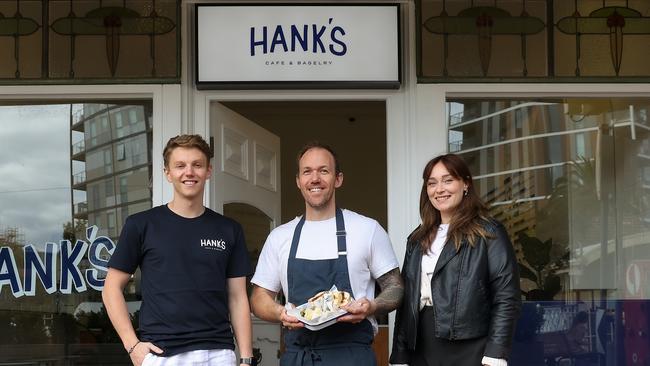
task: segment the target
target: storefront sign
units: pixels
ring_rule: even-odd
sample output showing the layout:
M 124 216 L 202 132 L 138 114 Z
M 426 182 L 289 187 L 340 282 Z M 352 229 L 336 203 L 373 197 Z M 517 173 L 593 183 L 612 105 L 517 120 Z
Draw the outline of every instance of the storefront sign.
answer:
M 64 294 L 71 294 L 73 288 L 78 292 L 85 292 L 89 287 L 100 292 L 104 285 L 104 278 L 107 270 L 108 260 L 102 258 L 111 255 L 116 247 L 110 238 L 102 236 L 97 236 L 98 226 L 90 226 L 86 231 L 88 242 L 79 239 L 73 244 L 68 240 L 61 240 L 59 244 L 51 243 L 46 243 L 44 252 L 39 253 L 33 245 L 27 245 L 22 248 L 24 261 L 17 263 L 16 258 L 15 248 L 5 247 L 0 247 L 0 294 L 4 291 L 6 285 L 15 297 L 28 296 L 34 296 L 36 292 L 36 279 L 40 280 L 46 292 L 50 294 L 58 291 Z M 85 257 L 89 264 L 81 264 Z M 19 274 L 22 267 L 22 281 Z
M 196 5 L 196 30 L 197 85 L 198 89 L 219 88 L 325 88 L 330 87 L 351 88 L 398 88 L 400 79 L 398 5 L 270 5 L 266 6 L 248 5 Z

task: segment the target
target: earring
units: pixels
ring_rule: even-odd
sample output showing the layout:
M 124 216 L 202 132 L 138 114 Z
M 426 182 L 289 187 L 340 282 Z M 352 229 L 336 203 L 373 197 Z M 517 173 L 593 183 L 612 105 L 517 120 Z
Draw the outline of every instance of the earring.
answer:
M 467 196 L 468 192 L 466 189 L 464 192 L 464 196 Z

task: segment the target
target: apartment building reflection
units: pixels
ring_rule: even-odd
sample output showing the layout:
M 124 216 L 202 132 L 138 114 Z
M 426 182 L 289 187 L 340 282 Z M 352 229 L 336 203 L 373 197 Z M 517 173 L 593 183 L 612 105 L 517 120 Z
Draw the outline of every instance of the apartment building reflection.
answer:
M 85 229 L 89 225 L 96 225 L 99 229 L 98 235 L 106 236 L 117 242 L 123 222 L 128 215 L 151 208 L 151 143 L 152 139 L 151 110 L 151 102 L 133 103 L 129 104 L 89 103 L 71 105 L 70 115 L 71 167 L 71 177 L 73 230 L 77 238 L 86 239 Z

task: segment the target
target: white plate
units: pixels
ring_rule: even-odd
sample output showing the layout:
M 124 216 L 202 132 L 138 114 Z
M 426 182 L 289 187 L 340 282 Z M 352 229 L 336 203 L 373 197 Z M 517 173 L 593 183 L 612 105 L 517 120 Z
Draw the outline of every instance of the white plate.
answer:
M 326 317 L 320 317 L 316 319 L 308 320 L 301 316 L 301 310 L 302 310 L 310 305 L 309 303 L 306 303 L 294 308 L 287 309 L 288 314 L 295 317 L 300 320 L 304 324 L 306 328 L 313 331 L 322 329 L 327 327 L 335 323 L 340 316 L 347 314 L 347 311 L 340 309 L 334 312 L 329 313 Z

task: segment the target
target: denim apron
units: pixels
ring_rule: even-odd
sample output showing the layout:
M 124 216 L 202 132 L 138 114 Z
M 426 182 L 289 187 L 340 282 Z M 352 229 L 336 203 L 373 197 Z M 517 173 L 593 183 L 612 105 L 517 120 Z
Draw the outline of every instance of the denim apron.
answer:
M 305 328 L 294 330 L 286 330 L 284 336 L 286 350 L 280 360 L 280 366 L 376 366 L 375 356 L 371 346 L 374 336 L 373 327 L 367 318 L 357 324 L 343 322 L 337 323 L 317 331 L 312 331 Z M 302 304 L 318 292 L 330 289 L 332 285 L 336 285 L 339 290 L 348 292 L 354 295 L 351 288 L 348 271 L 345 227 L 342 211 L 337 207 L 336 212 L 336 234 L 338 246 L 338 255 L 336 259 L 317 260 L 297 259 L 296 254 L 302 228 L 305 221 L 304 215 L 296 226 L 293 236 L 288 263 L 288 301 L 296 305 Z

